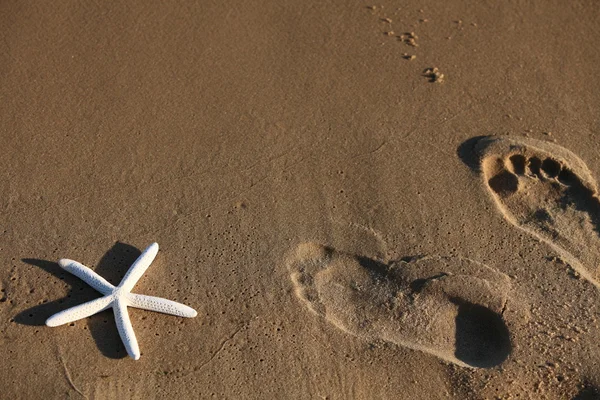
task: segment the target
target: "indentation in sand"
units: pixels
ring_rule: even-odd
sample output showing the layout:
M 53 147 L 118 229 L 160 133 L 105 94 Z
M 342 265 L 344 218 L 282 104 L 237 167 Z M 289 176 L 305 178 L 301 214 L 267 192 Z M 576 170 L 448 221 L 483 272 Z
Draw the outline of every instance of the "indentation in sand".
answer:
M 501 364 L 511 352 L 510 334 L 503 318 L 511 286 L 507 276 L 489 267 L 464 258 L 427 257 L 384 264 L 368 258 L 339 252 L 312 242 L 299 245 L 288 258 L 287 263 L 298 298 L 312 311 L 347 333 L 369 340 L 382 340 L 428 353 L 461 366 L 487 368 Z
M 526 232 L 549 244 L 568 264 L 582 276 L 600 288 L 600 201 L 595 181 L 584 162 L 571 152 L 555 144 L 527 138 L 490 137 L 479 138 L 474 147 L 480 159 L 481 171 L 486 185 L 505 219 Z

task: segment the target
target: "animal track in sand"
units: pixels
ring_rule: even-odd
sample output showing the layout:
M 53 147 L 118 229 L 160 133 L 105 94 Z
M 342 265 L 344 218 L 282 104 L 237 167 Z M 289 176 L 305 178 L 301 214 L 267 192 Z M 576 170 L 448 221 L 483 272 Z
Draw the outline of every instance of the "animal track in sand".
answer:
M 425 352 L 463 367 L 488 368 L 501 364 L 511 352 L 510 334 L 503 318 L 511 286 L 507 276 L 489 267 L 464 258 L 448 257 L 427 257 L 384 264 L 368 258 L 342 253 L 315 243 L 307 243 L 299 245 L 288 258 L 287 263 L 297 295 L 309 309 L 343 331 L 367 340 L 381 340 Z
M 511 223 L 548 244 L 580 275 L 600 288 L 600 201 L 595 181 L 584 162 L 571 152 L 558 145 L 533 139 L 523 138 L 493 137 L 480 138 L 475 145 L 481 164 L 481 169 L 485 183 L 504 217 Z

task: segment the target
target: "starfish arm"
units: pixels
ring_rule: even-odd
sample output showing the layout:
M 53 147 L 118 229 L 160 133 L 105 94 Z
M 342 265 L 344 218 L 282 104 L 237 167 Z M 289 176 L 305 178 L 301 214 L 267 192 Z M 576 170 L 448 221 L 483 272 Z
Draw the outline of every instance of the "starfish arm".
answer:
M 72 260 L 66 259 L 60 259 L 58 262 L 59 266 L 82 280 L 99 292 L 104 295 L 110 294 L 115 288 L 114 286 L 92 270 L 82 264 Z
M 197 312 L 192 308 L 183 304 L 173 301 L 158 297 L 129 293 L 130 306 L 133 307 L 183 317 L 192 318 L 196 316 Z
M 127 310 L 127 302 L 123 299 L 117 299 L 113 307 L 114 307 L 115 320 L 119 334 L 129 356 L 136 360 L 140 359 L 140 352 L 138 344 Z
M 159 247 L 157 243 L 153 243 L 147 247 L 132 265 L 124 277 L 119 285 L 119 287 L 124 289 L 125 291 L 130 292 L 134 286 L 141 277 L 157 255 Z
M 113 300 L 111 296 L 105 296 L 100 298 L 75 306 L 55 314 L 48 318 L 46 322 L 46 326 L 55 327 L 85 318 L 102 311 L 110 307 Z

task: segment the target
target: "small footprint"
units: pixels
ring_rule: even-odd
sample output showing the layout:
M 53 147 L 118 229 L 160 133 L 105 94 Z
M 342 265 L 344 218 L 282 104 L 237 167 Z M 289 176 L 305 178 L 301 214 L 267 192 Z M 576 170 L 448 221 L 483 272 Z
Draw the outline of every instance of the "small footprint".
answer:
M 600 288 L 600 201 L 595 181 L 584 162 L 571 152 L 558 145 L 529 138 L 483 137 L 476 142 L 475 149 L 479 157 L 485 184 L 489 189 L 500 211 L 507 220 L 519 228 L 547 243 L 580 275 Z
M 510 335 L 503 318 L 511 286 L 507 276 L 486 266 L 467 259 L 444 257 L 429 257 L 383 264 L 371 259 L 339 252 L 312 242 L 299 245 L 288 259 L 287 263 L 297 295 L 309 309 L 345 332 L 369 340 L 382 340 L 431 354 L 449 362 L 465 367 L 488 368 L 501 364 L 511 353 Z

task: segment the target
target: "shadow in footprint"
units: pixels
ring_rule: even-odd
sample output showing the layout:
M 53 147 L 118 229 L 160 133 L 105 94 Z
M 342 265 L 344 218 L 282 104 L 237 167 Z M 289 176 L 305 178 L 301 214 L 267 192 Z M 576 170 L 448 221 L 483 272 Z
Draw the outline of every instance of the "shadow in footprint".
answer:
M 452 300 L 458 305 L 458 313 L 456 317 L 456 344 L 455 357 L 465 363 L 480 368 L 490 368 L 501 364 L 511 353 L 510 333 L 501 316 L 487 308 L 479 305 L 461 302 L 457 299 Z
M 586 187 L 578 179 L 572 181 L 571 186 L 565 191 L 565 196 L 560 199 L 561 206 L 565 209 L 570 206 L 574 206 L 576 210 L 587 213 L 594 227 L 595 232 L 600 235 L 600 201 L 596 194 Z
M 375 278 L 379 278 L 387 275 L 388 268 L 385 264 L 375 260 L 366 257 L 360 256 L 356 256 L 357 260 L 360 265 L 364 268 L 371 272 L 372 276 Z
M 21 260 L 28 264 L 36 266 L 48 273 L 64 281 L 70 286 L 70 290 L 65 298 L 35 306 L 24 311 L 15 316 L 15 322 L 25 325 L 42 326 L 51 315 L 69 308 L 94 299 L 101 295 L 81 280 L 64 270 L 55 262 L 44 260 L 26 258 Z M 127 354 L 118 333 L 112 310 L 107 310 L 88 318 L 88 326 L 93 338 L 102 354 L 110 358 L 124 358 Z M 125 274 L 128 269 L 141 253 L 139 249 L 127 244 L 117 242 L 101 259 L 94 271 L 105 278 L 112 284 L 117 285 Z
M 477 136 L 467 140 L 460 144 L 457 150 L 457 154 L 460 159 L 472 170 L 476 172 L 480 172 L 480 161 L 476 151 L 475 152 L 475 147 L 478 141 L 487 136 Z
M 600 391 L 599 389 L 595 387 L 590 385 L 586 385 L 572 400 L 596 400 L 600 399 Z

